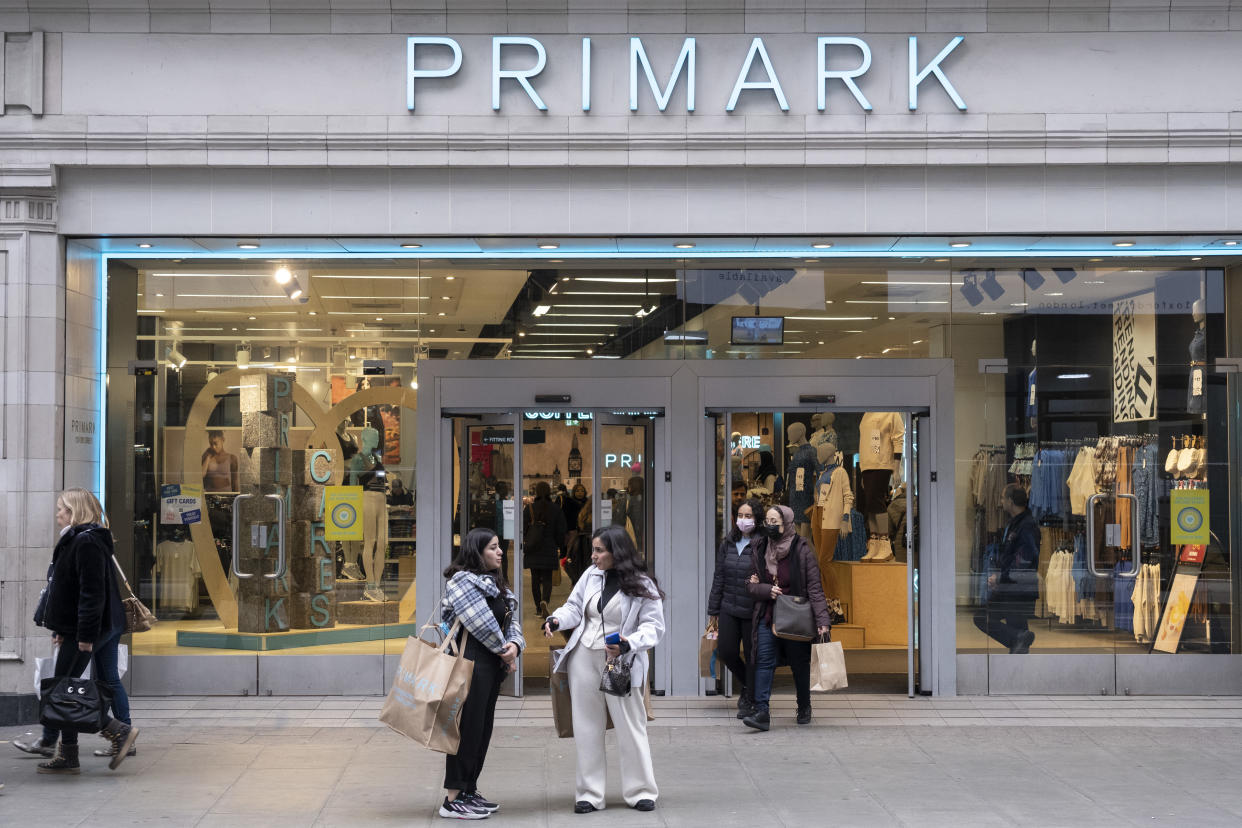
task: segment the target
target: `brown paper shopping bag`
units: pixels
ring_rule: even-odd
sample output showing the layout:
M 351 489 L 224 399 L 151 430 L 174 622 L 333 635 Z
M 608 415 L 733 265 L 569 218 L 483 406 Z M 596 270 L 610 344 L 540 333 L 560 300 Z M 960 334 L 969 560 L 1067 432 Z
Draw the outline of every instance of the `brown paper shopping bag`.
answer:
M 409 637 L 390 690 L 379 715 L 379 720 L 401 734 L 434 751 L 453 755 L 459 747 L 461 709 L 466 699 L 472 678 L 473 662 L 464 657 L 464 648 L 458 647 L 456 656 L 446 652 L 451 642 L 455 643 L 460 627 L 457 621 L 441 646 L 436 646 L 416 637 Z
M 553 671 L 550 676 L 549 683 L 554 725 L 559 738 L 573 738 L 572 701 L 567 673 Z M 650 689 L 644 687 L 644 703 L 647 721 L 654 721 L 655 717 L 650 698 Z M 550 664 L 556 664 L 558 660 L 554 654 L 564 648 L 557 647 L 550 650 Z M 610 716 L 606 714 L 606 729 L 613 729 L 614 725 Z
M 813 644 L 811 663 L 811 692 L 827 692 L 846 688 L 848 684 L 843 648 L 839 641 Z
M 715 627 L 709 626 L 703 635 L 700 642 L 699 656 L 700 676 L 704 678 L 716 678 L 716 673 L 715 659 L 717 647 L 718 632 Z

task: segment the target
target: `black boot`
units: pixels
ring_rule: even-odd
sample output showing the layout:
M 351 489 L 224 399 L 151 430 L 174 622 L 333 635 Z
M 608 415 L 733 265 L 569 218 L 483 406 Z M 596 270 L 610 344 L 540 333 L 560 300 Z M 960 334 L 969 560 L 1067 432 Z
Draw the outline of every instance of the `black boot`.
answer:
M 738 699 L 737 708 L 737 719 L 744 719 L 756 712 L 756 708 L 747 691 L 743 690 Z
M 109 768 L 115 770 L 129 755 L 139 733 L 139 729 L 114 718 L 101 732 L 101 736 L 111 741 L 114 752 L 109 763 Z
M 79 753 L 79 744 L 66 744 L 62 742 L 58 746 L 52 759 L 37 766 L 37 772 L 41 774 L 80 774 Z
M 765 704 L 760 706 L 756 706 L 756 710 L 749 716 L 743 719 L 743 724 L 748 727 L 764 732 L 768 731 L 770 727 L 770 718 L 768 709 Z
M 805 706 L 800 706 L 797 708 L 796 721 L 798 725 L 806 725 L 811 723 L 812 715 L 812 711 L 810 705 L 808 704 Z

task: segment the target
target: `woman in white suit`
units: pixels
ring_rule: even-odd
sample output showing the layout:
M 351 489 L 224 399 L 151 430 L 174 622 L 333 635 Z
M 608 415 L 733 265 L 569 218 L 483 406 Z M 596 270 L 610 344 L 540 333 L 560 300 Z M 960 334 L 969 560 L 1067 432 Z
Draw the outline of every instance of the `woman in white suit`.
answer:
M 653 811 L 658 794 L 648 742 L 643 691 L 647 680 L 649 651 L 658 644 L 664 632 L 661 590 L 647 570 L 624 526 L 608 526 L 593 533 L 591 547 L 592 566 L 579 578 L 566 604 L 547 617 L 543 631 L 548 638 L 557 630 L 574 630 L 552 670 L 568 673 L 577 761 L 574 813 L 583 814 L 603 809 L 606 777 L 605 732 L 607 719 L 610 715 L 616 729 L 623 796 L 627 805 L 641 811 Z M 599 690 L 607 657 L 631 656 L 631 694 L 621 698 Z M 613 633 L 620 633 L 617 644 L 605 643 Z

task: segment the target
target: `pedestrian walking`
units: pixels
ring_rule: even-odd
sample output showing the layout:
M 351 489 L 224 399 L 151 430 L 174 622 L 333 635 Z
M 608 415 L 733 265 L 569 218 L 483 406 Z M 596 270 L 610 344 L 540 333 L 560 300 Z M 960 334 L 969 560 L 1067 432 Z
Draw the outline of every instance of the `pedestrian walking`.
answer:
M 758 519 L 764 512 L 758 499 L 744 499 L 737 507 L 734 524 L 717 549 L 714 575 L 708 602 L 709 625 L 713 621 L 718 630 L 716 659 L 731 672 L 738 687 L 738 718 L 742 720 L 754 712 L 753 698 L 755 653 L 752 638 L 754 601 L 747 583 L 753 568 L 752 551 L 765 543 Z
M 663 595 L 623 526 L 613 525 L 596 530 L 592 537 L 592 565 L 579 579 L 565 604 L 549 615 L 542 630 L 549 639 L 556 630 L 574 630 L 568 642 L 560 652 L 552 670 L 568 674 L 577 764 L 574 813 L 584 814 L 605 808 L 606 771 L 605 730 L 609 716 L 615 725 L 625 803 L 638 811 L 653 811 L 658 796 L 648 739 L 644 694 L 648 673 L 648 652 L 660 642 L 664 631 L 662 604 Z M 623 697 L 601 691 L 601 678 L 610 660 L 623 659 L 630 664 L 631 692 Z
M 465 648 L 465 657 L 474 663 L 471 684 L 460 714 L 460 743 L 456 753 L 445 757 L 444 800 L 439 809 L 440 817 L 460 819 L 483 819 L 501 808 L 499 804 L 484 797 L 478 790 L 478 780 L 484 765 L 493 729 L 495 709 L 501 685 L 507 673 L 516 670 L 517 659 L 525 644 L 518 615 L 517 599 L 506 583 L 501 565 L 501 547 L 496 533 L 487 528 L 475 528 L 468 533 L 444 575 L 448 579 L 440 619 L 451 628 L 455 621 L 461 621 L 462 631 L 456 646 Z
M 787 663 L 793 674 L 797 700 L 797 723 L 803 725 L 811 722 L 810 677 L 811 642 L 780 638 L 773 633 L 773 614 L 777 598 L 782 595 L 799 596 L 808 599 L 819 636 L 829 633 L 830 618 L 823 593 L 816 556 L 807 539 L 795 533 L 793 510 L 786 506 L 773 506 L 766 512 L 764 530 L 767 536 L 765 545 L 752 547 L 753 572 L 748 582 L 751 595 L 755 600 L 753 616 L 756 655 L 754 713 L 742 721 L 746 726 L 765 732 L 770 728 L 769 704 L 774 672 L 779 663 Z
M 100 734 L 110 742 L 110 747 L 96 751 L 96 755 L 110 757 L 109 769 L 115 769 L 129 756 L 134 755 L 134 743 L 140 731 L 131 724 L 128 698 L 118 672 L 119 639 L 125 632 L 125 613 L 119 589 L 112 536 L 100 503 L 90 491 L 73 487 L 58 495 L 54 517 L 61 534 L 54 549 L 45 605 L 39 622 L 52 632 L 53 641 L 59 648 L 54 667 L 54 676 L 77 678 L 93 663 L 95 680 L 107 684 L 113 692 L 112 708 L 114 716 Z M 14 740 L 14 745 L 25 752 L 52 757 L 37 766 L 40 774 L 80 774 L 78 731 L 58 731 L 45 727 L 40 739 Z
M 545 480 L 536 483 L 534 500 L 524 509 L 523 538 L 523 564 L 531 573 L 531 589 L 536 611 L 541 618 L 548 616 L 548 604 L 551 600 L 555 570 L 559 567 L 567 532 L 564 513 L 560 505 L 551 499 L 551 488 Z
M 1008 484 L 1003 491 L 1001 505 L 1010 519 L 1005 528 L 1000 545 L 988 563 L 988 592 L 986 605 L 975 613 L 974 623 L 982 631 L 1008 649 L 1010 654 L 1028 654 L 1035 635 L 1028 627 L 1038 595 L 1038 569 L 1041 531 L 1037 521 L 1028 509 L 1028 493 L 1021 485 Z

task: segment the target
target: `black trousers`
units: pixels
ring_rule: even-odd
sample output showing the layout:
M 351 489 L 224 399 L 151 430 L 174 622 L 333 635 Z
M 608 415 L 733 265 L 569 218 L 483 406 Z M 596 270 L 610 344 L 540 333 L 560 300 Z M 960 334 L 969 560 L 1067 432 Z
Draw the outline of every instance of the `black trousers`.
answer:
M 506 674 L 504 662 L 499 656 L 484 648 L 474 639 L 467 634 L 466 657 L 474 662 L 471 685 L 461 711 L 460 726 L 461 738 L 457 754 L 445 756 L 445 770 L 444 789 L 470 792 L 477 790 L 477 782 L 484 765 L 493 729 L 495 709 L 501 685 Z
M 739 695 L 750 695 L 753 691 L 754 664 L 755 660 L 752 650 L 752 621 L 750 617 L 742 618 L 722 613 L 718 618 L 717 660 L 729 670 L 738 686 Z M 723 679 L 718 670 L 717 677 L 719 681 Z
M 1028 603 L 990 602 L 986 607 L 977 611 L 974 617 L 974 623 L 982 631 L 1008 649 L 1012 648 L 1016 642 L 1018 634 L 1028 630 L 1028 622 L 1034 608 Z
M 78 640 L 73 638 L 65 637 L 61 643 L 54 668 L 54 674 L 56 678 L 66 677 L 79 678 L 82 674 L 92 659 L 92 653 L 79 651 Z M 79 732 L 72 730 L 61 730 L 60 735 L 61 743 L 67 745 L 77 745 Z
M 532 596 L 537 607 L 540 602 L 550 602 L 552 597 L 554 569 L 530 568 Z

